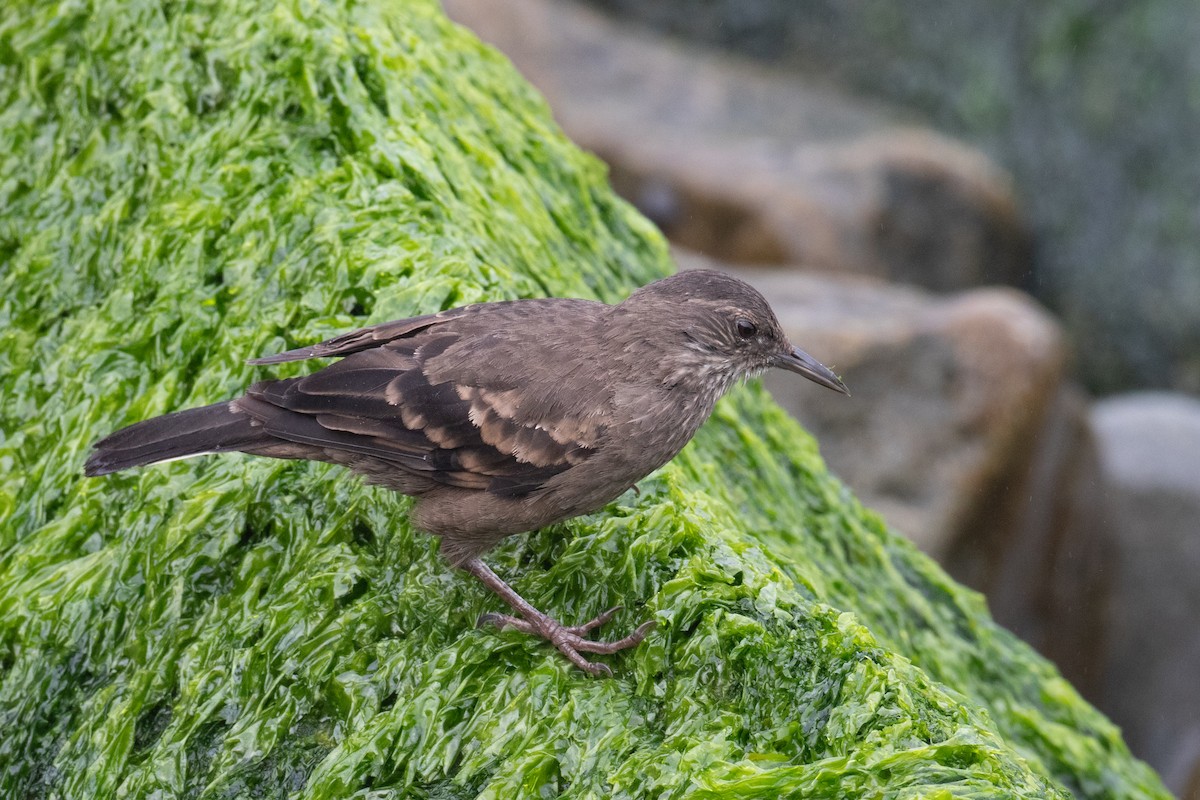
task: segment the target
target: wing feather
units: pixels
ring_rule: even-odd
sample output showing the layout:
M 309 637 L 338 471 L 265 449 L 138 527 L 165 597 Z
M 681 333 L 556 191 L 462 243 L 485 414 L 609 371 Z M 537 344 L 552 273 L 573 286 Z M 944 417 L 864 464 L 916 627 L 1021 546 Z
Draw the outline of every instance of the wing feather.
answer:
M 502 303 L 476 304 L 451 309 L 433 314 L 387 322 L 345 333 L 314 345 L 248 360 L 249 365 L 267 365 L 314 358 L 341 357 L 376 348 L 388 342 L 412 336 L 426 329 L 476 313 L 483 309 L 508 304 Z
M 481 359 L 501 357 L 537 359 L 536 343 L 517 346 L 505 332 L 506 313 L 517 324 L 545 306 L 546 301 L 517 301 L 508 304 L 468 307 L 354 331 L 313 346 L 253 361 L 262 364 L 325 356 L 344 356 L 340 361 L 304 377 L 257 384 L 237 403 L 271 435 L 284 440 L 367 457 L 446 485 L 483 490 L 507 496 L 519 496 L 535 491 L 556 475 L 586 460 L 595 450 L 605 430 L 593 420 L 577 418 L 550 404 L 517 389 L 501 368 L 469 358 L 474 347 Z M 483 324 L 471 324 L 486 307 L 489 319 Z

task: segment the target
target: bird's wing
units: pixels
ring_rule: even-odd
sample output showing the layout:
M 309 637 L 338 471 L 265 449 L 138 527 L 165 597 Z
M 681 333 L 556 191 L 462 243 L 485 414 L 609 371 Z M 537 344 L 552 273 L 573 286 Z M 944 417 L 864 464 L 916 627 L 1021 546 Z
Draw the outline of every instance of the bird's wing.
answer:
M 546 401 L 562 391 L 522 381 L 529 364 L 548 365 L 508 325 L 538 314 L 541 303 L 528 300 L 516 315 L 502 314 L 481 324 L 437 326 L 416 324 L 409 332 L 370 347 L 346 338 L 341 350 L 350 354 L 341 361 L 305 377 L 257 384 L 237 404 L 262 424 L 265 432 L 282 440 L 373 457 L 443 484 L 518 496 L 534 491 L 552 477 L 589 458 L 605 430 L 597 421 L 564 411 L 563 404 Z M 583 387 L 594 407 L 602 388 Z M 559 380 L 552 367 L 541 382 Z
M 251 359 L 246 362 L 253 365 L 267 365 L 307 359 L 329 357 L 340 357 L 378 347 L 390 341 L 412 336 L 437 325 L 471 315 L 485 308 L 485 304 L 473 304 L 432 314 L 392 321 L 348 332 L 316 344 L 276 354 Z M 489 304 L 493 307 L 508 304 L 504 302 Z

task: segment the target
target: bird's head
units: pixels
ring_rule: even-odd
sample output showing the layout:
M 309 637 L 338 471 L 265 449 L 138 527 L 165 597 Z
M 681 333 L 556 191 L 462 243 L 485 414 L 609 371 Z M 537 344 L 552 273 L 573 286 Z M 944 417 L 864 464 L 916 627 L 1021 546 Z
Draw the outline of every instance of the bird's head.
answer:
M 681 381 L 701 381 L 714 384 L 720 392 L 738 380 L 757 376 L 769 368 L 776 367 L 795 372 L 823 386 L 848 394 L 846 387 L 834 373 L 810 355 L 790 343 L 770 306 L 758 291 L 741 280 L 714 270 L 689 270 L 647 285 L 636 291 L 618 308 L 649 323 L 655 337 L 667 346 L 664 367 L 668 381 L 675 375 Z

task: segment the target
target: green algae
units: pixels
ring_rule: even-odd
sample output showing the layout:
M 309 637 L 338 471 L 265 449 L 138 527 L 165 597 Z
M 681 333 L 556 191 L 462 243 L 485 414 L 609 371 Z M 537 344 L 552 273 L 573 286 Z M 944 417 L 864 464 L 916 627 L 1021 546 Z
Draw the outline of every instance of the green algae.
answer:
M 736 391 L 680 458 L 600 513 L 505 543 L 490 559 L 530 600 L 566 619 L 582 619 L 620 602 L 616 631 L 653 616 L 659 628 L 642 647 L 614 658 L 615 680 L 589 680 L 547 647 L 518 634 L 475 630 L 474 620 L 498 601 L 436 558 L 436 543 L 408 528 L 406 498 L 362 485 L 334 467 L 231 456 L 190 460 L 87 481 L 80 470 L 90 443 L 115 427 L 165 411 L 227 398 L 264 373 L 242 362 L 356 326 L 484 299 L 551 294 L 615 299 L 670 269 L 661 238 L 607 188 L 603 167 L 561 137 L 542 102 L 500 57 L 448 22 L 432 3 L 338 0 L 158 2 L 10 2 L 0 13 L 0 639 L 0 795 L 7 797 L 896 797 L 1167 797 L 1156 777 L 1128 754 L 1116 731 L 1042 660 L 991 621 L 982 602 L 892 534 L 825 471 L 813 441 L 753 386 Z

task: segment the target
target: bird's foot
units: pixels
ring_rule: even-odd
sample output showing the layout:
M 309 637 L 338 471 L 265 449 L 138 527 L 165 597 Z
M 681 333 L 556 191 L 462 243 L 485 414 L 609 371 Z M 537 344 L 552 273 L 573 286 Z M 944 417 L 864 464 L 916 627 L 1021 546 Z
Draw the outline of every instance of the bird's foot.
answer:
M 645 622 L 623 639 L 611 642 L 596 641 L 586 638 L 586 634 L 609 621 L 620 610 L 619 606 L 611 608 L 584 624 L 568 627 L 538 610 L 495 574 L 489 567 L 477 557 L 460 564 L 461 568 L 474 575 L 507 603 L 519 616 L 491 613 L 483 614 L 477 623 L 481 626 L 490 624 L 499 627 L 511 627 L 528 634 L 539 636 L 549 641 L 573 663 L 592 676 L 611 676 L 613 671 L 605 664 L 589 662 L 581 653 L 609 654 L 638 645 L 655 625 L 653 621 Z
M 577 626 L 565 626 L 542 612 L 533 613 L 523 612 L 528 618 L 495 613 L 482 614 L 478 622 L 479 626 L 494 625 L 500 628 L 510 627 L 528 634 L 539 636 L 548 640 L 573 663 L 581 669 L 596 677 L 612 677 L 612 671 L 607 665 L 588 661 L 581 653 L 611 654 L 640 644 L 656 624 L 653 620 L 645 622 L 624 638 L 612 642 L 597 641 L 586 638 L 586 634 L 610 621 L 622 606 L 615 606 L 589 621 Z

